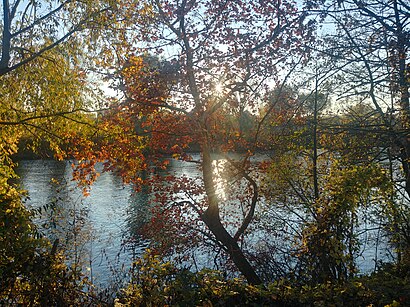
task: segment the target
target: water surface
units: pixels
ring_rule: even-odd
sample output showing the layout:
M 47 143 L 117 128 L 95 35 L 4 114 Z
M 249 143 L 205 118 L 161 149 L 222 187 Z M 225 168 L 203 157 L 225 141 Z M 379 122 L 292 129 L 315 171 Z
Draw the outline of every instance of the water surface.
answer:
M 61 246 L 68 252 L 70 262 L 85 268 L 86 272 L 95 284 L 105 287 L 111 283 L 119 283 L 124 281 L 133 260 L 143 253 L 148 243 L 135 235 L 139 220 L 143 219 L 149 210 L 147 205 L 151 197 L 145 190 L 135 195 L 131 185 L 125 186 L 119 177 L 112 173 L 102 173 L 91 188 L 90 196 L 84 197 L 81 191 L 72 180 L 71 174 L 72 170 L 69 162 L 48 160 L 24 160 L 19 162 L 18 172 L 22 187 L 28 191 L 28 197 L 25 201 L 29 208 L 42 209 L 34 220 L 40 227 L 40 231 L 52 240 L 59 237 Z M 361 237 L 363 248 L 357 262 L 362 272 L 369 272 L 374 268 L 375 260 L 386 259 L 388 251 L 386 242 L 379 242 L 375 245 L 375 240 L 371 238 L 377 236 L 377 231 L 363 233 Z M 229 198 L 228 189 L 229 181 L 219 167 L 227 161 L 220 159 L 214 162 L 217 191 L 220 198 L 225 201 L 222 211 L 226 211 L 235 217 L 234 208 L 238 206 Z M 196 164 L 172 160 L 169 167 L 169 171 L 178 176 L 196 177 L 200 175 Z M 263 250 L 268 248 L 267 252 L 272 253 L 269 246 L 265 244 L 269 235 L 271 240 L 273 235 L 257 230 L 247 235 L 249 248 Z M 291 226 L 291 218 L 273 207 L 267 212 L 258 212 L 260 220 L 266 218 L 274 229 L 273 218 L 284 221 Z M 206 254 L 201 251 L 192 251 L 192 257 L 197 257 L 195 265 L 212 267 L 214 258 L 210 253 Z M 283 236 L 279 237 L 279 241 L 273 242 L 276 246 L 293 244 L 291 240 L 286 241 Z M 283 228 L 272 230 L 278 234 L 283 233 Z M 362 227 L 370 227 L 363 223 Z M 198 155 L 193 159 L 199 159 Z M 132 238 L 132 244 L 128 244 Z M 183 192 L 180 197 L 184 198 Z

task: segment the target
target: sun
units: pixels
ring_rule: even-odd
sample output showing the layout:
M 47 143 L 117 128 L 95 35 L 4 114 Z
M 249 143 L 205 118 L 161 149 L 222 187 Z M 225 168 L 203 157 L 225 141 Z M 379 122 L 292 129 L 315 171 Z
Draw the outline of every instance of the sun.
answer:
M 217 82 L 215 85 L 215 86 L 214 90 L 216 94 L 221 94 L 223 90 L 224 86 L 221 82 Z

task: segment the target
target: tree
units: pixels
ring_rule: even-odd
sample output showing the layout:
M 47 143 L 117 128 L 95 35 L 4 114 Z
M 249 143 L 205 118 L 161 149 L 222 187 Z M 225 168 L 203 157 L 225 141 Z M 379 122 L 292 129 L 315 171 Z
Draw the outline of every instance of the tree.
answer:
M 381 119 L 382 125 L 364 128 L 389 141 L 389 148 L 382 148 L 384 152 L 379 152 L 376 157 L 380 160 L 387 160 L 386 157 L 390 157 L 401 164 L 401 170 L 397 169 L 396 172 L 402 174 L 402 178 L 397 182 L 397 192 L 404 200 L 404 205 L 397 205 L 402 208 L 397 211 L 399 220 L 408 220 L 408 199 L 410 194 L 409 167 L 409 142 L 408 138 L 409 116 L 409 80 L 408 76 L 409 24 L 409 6 L 406 1 L 377 1 L 379 2 L 348 0 L 350 1 L 331 1 L 321 12 L 334 22 L 336 32 L 327 36 L 329 48 L 322 52 L 333 59 L 340 70 L 338 78 L 341 90 L 340 98 L 356 99 L 362 103 L 366 101 L 371 103 Z M 402 226 L 405 234 L 409 223 L 404 222 Z M 404 238 L 409 236 L 404 234 Z
M 24 192 L 12 181 L 15 177 L 13 155 L 18 152 L 18 145 L 22 138 L 30 139 L 30 143 L 25 146 L 32 150 L 40 150 L 44 144 L 58 160 L 66 157 L 66 135 L 73 131 L 81 131 L 83 135 L 91 136 L 95 119 L 91 112 L 96 104 L 94 92 L 92 92 L 85 65 L 88 59 L 84 55 L 89 53 L 103 27 L 116 8 L 115 3 L 110 1 L 10 1 L 6 0 L 1 2 L 2 14 L 1 31 L 0 84 L 0 207 L 0 224 L 1 228 L 0 251 L 0 274 L 2 278 L 0 289 L 0 304 L 44 305 L 79 304 L 90 299 L 81 292 L 86 283 L 66 267 L 63 254 L 59 251 L 58 240 L 53 245 L 44 238 L 38 238 L 36 227 L 31 221 L 33 213 L 28 210 L 20 200 Z M 103 45 L 95 46 L 96 53 L 104 54 Z
M 272 257 L 266 256 L 263 265 L 270 269 L 270 274 L 292 276 L 299 282 L 318 283 L 337 280 L 346 281 L 357 272 L 356 260 L 361 253 L 361 249 L 365 244 L 361 235 L 370 231 L 362 225 L 369 223 L 379 228 L 391 214 L 383 215 L 396 207 L 392 199 L 394 193 L 388 167 L 368 159 L 368 155 L 372 153 L 375 142 L 369 133 L 356 135 L 357 131 L 346 132 L 347 123 L 340 121 L 341 129 L 337 132 L 333 129 L 329 129 L 329 124 L 339 122 L 334 118 L 330 118 L 323 115 L 319 116 L 313 114 L 308 118 L 314 122 L 307 126 L 302 126 L 284 142 L 280 144 L 285 153 L 274 156 L 268 166 L 268 176 L 264 178 L 261 193 L 266 199 L 262 213 L 256 217 L 266 224 L 264 231 L 270 236 L 265 239 L 271 247 L 270 251 L 277 250 L 279 254 Z M 356 129 L 361 129 L 356 121 L 352 126 Z M 377 121 L 377 117 L 368 121 Z M 311 137 L 316 133 L 317 137 Z
M 404 38 L 408 36 L 408 5 L 403 1 L 383 1 L 376 3 L 369 3 L 354 0 L 346 1 L 331 2 L 321 12 L 334 22 L 336 30 L 335 34 L 329 34 L 325 37 L 328 47 L 319 52 L 335 61 L 336 69 L 340 71 L 337 76 L 341 87 L 339 100 L 350 98 L 361 102 L 366 101 L 371 103 L 382 119 L 385 129 L 379 133 L 388 133 L 392 139 L 392 146 L 401 148 L 399 157 L 403 167 L 405 180 L 408 176 L 406 162 L 408 160 L 405 156 L 407 142 L 405 137 L 408 108 L 408 86 L 406 62 L 408 58 L 408 41 Z
M 323 191 L 313 206 L 313 221 L 308 222 L 303 230 L 301 256 L 306 262 L 306 270 L 313 282 L 325 282 L 331 280 L 337 280 L 342 281 L 353 276 L 357 270 L 355 263 L 355 258 L 359 251 L 359 245 L 355 229 L 358 225 L 359 212 L 369 206 L 390 207 L 391 183 L 386 171 L 375 165 L 351 166 L 341 167 L 335 162 L 332 166 L 329 174 L 325 181 Z
M 177 158 L 191 160 L 185 149 L 195 143 L 200 149 L 202 159 L 198 162 L 202 176 L 195 181 L 184 178 L 165 177 L 169 180 L 176 180 L 168 192 L 188 189 L 188 200 L 177 201 L 171 193 L 157 193 L 157 201 L 167 207 L 158 212 L 177 210 L 183 216 L 182 212 L 193 212 L 200 225 L 206 225 L 205 231 L 228 255 L 237 268 L 250 283 L 257 284 L 261 282 L 239 244 L 252 220 L 259 199 L 258 184 L 252 176 L 249 161 L 258 139 L 258 133 L 254 134 L 251 144 L 242 136 L 240 120 L 246 112 L 255 113 L 259 102 L 269 87 L 269 80 L 280 80 L 279 73 L 287 65 L 295 66 L 301 62 L 302 55 L 301 40 L 309 40 L 312 29 L 306 25 L 303 13 L 299 13 L 290 3 L 279 3 L 268 1 L 261 3 L 197 1 L 168 2 L 152 1 L 152 14 L 142 21 L 139 32 L 149 48 L 159 48 L 158 53 L 165 49 L 172 54 L 174 62 L 178 68 L 177 81 L 164 92 L 158 81 L 141 79 L 139 66 L 126 65 L 122 72 L 127 101 L 119 105 L 123 113 L 117 116 L 119 120 L 130 120 L 143 130 L 138 134 L 146 143 L 150 157 L 166 152 L 171 153 Z M 218 196 L 214 180 L 213 153 L 223 153 L 237 179 L 236 187 L 242 190 L 242 198 L 246 199 L 246 210 L 236 230 L 228 230 L 221 212 L 222 199 Z M 245 152 L 242 161 L 234 161 L 225 154 L 235 149 L 235 144 L 241 144 L 241 149 Z M 132 171 L 148 169 L 149 163 L 144 163 L 134 167 Z M 117 163 L 113 160 L 106 166 L 113 169 Z M 157 80 L 161 80 L 162 71 L 157 69 Z M 140 176 L 134 176 L 134 182 L 141 182 Z M 125 63 L 135 59 L 130 55 Z M 155 89 L 154 95 L 150 97 L 151 89 Z
M 12 2 L 5 0 L 2 4 L 3 21 L 2 26 L 2 44 L 0 64 L 0 75 L 4 75 L 26 64 L 35 59 L 44 55 L 44 53 L 64 43 L 71 38 L 78 32 L 85 29 L 87 25 L 96 21 L 100 17 L 101 13 L 111 8 L 103 2 L 59 1 L 49 1 L 45 2 L 35 1 L 26 2 L 16 1 Z

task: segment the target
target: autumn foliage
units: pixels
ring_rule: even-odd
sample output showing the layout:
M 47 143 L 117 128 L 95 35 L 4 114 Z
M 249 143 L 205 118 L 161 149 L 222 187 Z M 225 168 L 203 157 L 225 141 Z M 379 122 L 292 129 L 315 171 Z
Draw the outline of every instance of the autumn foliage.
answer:
M 95 304 L 90 284 L 78 270 L 65 264 L 64 251 L 58 244 L 39 237 L 31 212 L 23 205 L 22 198 L 25 193 L 16 185 L 15 159 L 20 150 L 44 157 L 70 161 L 74 179 L 87 197 L 99 175 L 97 169 L 116 174 L 137 193 L 145 195 L 133 240 L 140 236 L 150 240 L 150 251 L 134 264 L 131 281 L 117 301 L 117 305 L 226 304 L 285 304 L 306 305 L 355 304 L 354 297 L 361 304 L 406 304 L 410 243 L 409 207 L 410 183 L 409 39 L 408 4 L 404 0 L 358 1 L 240 1 L 108 1 L 14 1 L 3 1 L 2 40 L 0 63 L 0 274 L 0 303 L 19 305 L 62 305 Z M 369 241 L 376 245 L 374 276 L 357 280 L 358 263 Z M 402 289 L 403 296 L 393 294 L 382 297 L 373 282 L 386 278 L 385 289 Z M 377 255 L 381 240 L 395 267 L 383 267 Z M 196 260 L 202 256 L 223 270 L 225 274 L 200 268 Z M 108 84 L 115 94 L 109 98 L 102 90 Z M 159 260 L 161 255 L 173 260 L 176 266 Z M 178 170 L 181 165 L 190 167 L 190 174 Z M 197 273 L 183 270 L 184 266 L 197 269 Z

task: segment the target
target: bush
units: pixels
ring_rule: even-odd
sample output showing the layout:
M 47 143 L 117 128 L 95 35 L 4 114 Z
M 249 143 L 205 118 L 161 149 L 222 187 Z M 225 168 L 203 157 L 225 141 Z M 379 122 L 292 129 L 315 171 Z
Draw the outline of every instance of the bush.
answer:
M 334 283 L 330 282 L 313 285 L 301 285 L 295 286 L 296 282 L 288 280 L 280 280 L 265 287 L 257 287 L 249 285 L 240 278 L 225 280 L 220 272 L 209 270 L 202 270 L 198 273 L 194 273 L 187 270 L 179 270 L 168 262 L 161 262 L 159 257 L 149 252 L 134 264 L 133 276 L 129 285 L 119 296 L 115 301 L 115 307 L 136 306 L 407 306 L 410 301 L 410 285 L 407 274 L 399 275 L 396 269 L 385 269 L 373 275 L 358 278 L 341 283 Z
M 3 185 L 0 196 L 0 306 L 78 306 L 87 302 L 96 305 L 91 299 L 90 294 L 83 292 L 84 287 L 88 284 L 87 279 L 81 277 L 80 272 L 72 270 L 66 266 L 64 256 L 57 251 L 57 241 L 52 247 L 50 242 L 46 239 L 38 237 L 35 226 L 31 221 L 31 215 L 21 202 L 21 194 L 12 186 Z

